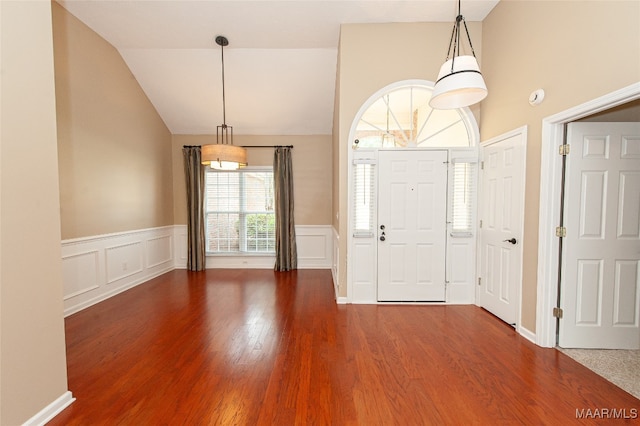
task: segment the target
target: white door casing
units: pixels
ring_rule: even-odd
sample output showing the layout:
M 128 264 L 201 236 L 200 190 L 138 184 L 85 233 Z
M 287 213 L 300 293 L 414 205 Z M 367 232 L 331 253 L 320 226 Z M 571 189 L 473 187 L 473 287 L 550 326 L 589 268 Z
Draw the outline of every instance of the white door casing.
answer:
M 414 147 L 408 149 L 447 150 L 451 153 L 457 151 L 466 158 L 477 158 L 477 147 L 479 139 L 479 130 L 474 115 L 468 107 L 447 111 L 435 111 L 429 114 L 428 97 L 422 96 L 434 86 L 432 81 L 414 79 L 394 82 L 372 94 L 362 105 L 356 114 L 351 126 L 348 139 L 352 145 L 348 152 L 348 165 L 360 158 L 363 151 L 371 151 L 377 159 L 378 150 L 388 150 L 388 139 L 384 136 L 390 133 L 395 137 L 396 149 L 406 149 L 399 146 Z M 354 175 L 351 169 L 347 176 L 349 205 L 345 217 L 340 217 L 339 239 L 341 246 L 346 239 L 345 250 L 341 255 L 344 259 L 346 283 L 337 283 L 337 291 L 346 284 L 347 303 L 374 303 L 378 301 L 377 257 L 378 237 L 377 232 L 370 238 L 354 231 Z M 472 235 L 449 238 L 445 266 L 449 282 L 446 288 L 445 303 L 475 303 L 476 253 L 477 234 L 474 226 Z M 347 222 L 346 232 L 342 229 Z M 411 97 L 404 96 L 411 91 Z M 434 137 L 425 137 L 426 133 Z M 377 220 L 377 202 L 375 216 Z M 460 133 L 461 126 L 465 129 Z M 338 280 L 344 279 L 338 275 Z
M 446 202 L 447 174 L 447 151 L 421 150 L 397 150 L 395 151 L 379 151 L 378 246 L 378 301 L 445 301 Z
M 568 124 L 567 139 L 571 150 L 566 162 L 564 224 L 568 235 L 563 239 L 560 305 L 564 316 L 559 322 L 559 346 L 566 347 L 620 349 L 640 349 L 640 123 L 607 123 L 585 122 Z
M 635 100 L 640 99 L 640 81 L 630 85 L 546 117 L 542 121 L 542 142 L 540 188 L 540 202 L 538 214 L 538 232 L 537 269 L 536 280 L 537 284 L 535 328 L 528 329 L 521 326 L 520 331 L 522 335 L 542 347 L 555 347 L 557 343 L 556 319 L 552 316 L 553 308 L 557 305 L 559 256 L 558 239 L 555 234 L 555 228 L 560 222 L 560 201 L 562 166 L 561 158 L 558 154 L 558 146 L 563 143 L 565 136 L 565 124 L 572 122 Z
M 526 161 L 526 127 L 524 127 L 482 143 L 480 153 L 482 162 L 480 183 L 481 189 L 479 218 L 481 222 L 479 233 L 480 248 L 479 252 L 480 277 L 478 295 L 478 305 L 486 309 L 509 324 L 519 323 L 520 299 L 522 280 L 522 268 L 524 221 L 525 169 Z

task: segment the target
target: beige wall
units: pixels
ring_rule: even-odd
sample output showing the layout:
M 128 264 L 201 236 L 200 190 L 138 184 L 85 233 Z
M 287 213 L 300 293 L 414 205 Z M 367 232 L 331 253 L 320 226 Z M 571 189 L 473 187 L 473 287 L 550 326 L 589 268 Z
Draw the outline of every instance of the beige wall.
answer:
M 53 6 L 53 18 L 60 180 L 60 193 L 62 238 L 66 239 L 161 226 L 173 225 L 173 205 L 171 147 L 171 135 L 116 49 L 55 2 Z
M 49 1 L 0 1 L 0 69 L 1 112 L 0 117 L 0 321 L 0 425 L 16 425 L 24 423 L 67 391 L 65 345 L 62 296 L 62 278 L 56 126 L 51 21 L 51 6 Z
M 528 125 L 528 139 L 526 181 L 522 325 L 535 332 L 536 314 L 539 194 L 542 119 L 631 84 L 640 80 L 640 3 L 636 1 L 518 1 L 502 0 L 483 22 L 483 71 L 490 94 L 482 103 L 481 139 L 486 140 L 524 125 Z M 546 94 L 544 102 L 535 108 L 528 104 L 529 92 L 542 87 Z
M 340 156 L 341 152 L 340 145 L 340 135 L 339 131 L 340 127 L 340 77 L 341 69 L 340 56 L 338 54 L 336 70 L 336 82 L 334 92 L 334 105 L 332 129 L 332 163 L 334 166 L 332 176 L 332 225 L 337 233 L 339 229 L 339 212 L 340 202 L 339 183 L 341 179 L 340 174 L 341 170 L 338 166 L 340 162 Z
M 234 135 L 234 145 L 256 145 L 260 146 L 269 145 L 293 145 L 292 158 L 294 177 L 295 221 L 296 225 L 331 225 L 331 182 L 332 170 L 331 135 L 271 136 L 260 136 Z M 186 210 L 186 198 L 182 154 L 182 145 L 203 145 L 215 143 L 215 136 L 203 135 L 173 135 L 174 215 L 176 224 L 186 224 L 187 219 Z M 249 166 L 273 166 L 273 149 L 261 148 L 251 148 L 247 150 Z
M 340 236 L 339 250 L 341 254 L 339 261 L 339 271 L 340 296 L 347 296 L 346 280 L 347 238 L 347 198 L 348 152 L 352 144 L 348 139 L 351 126 L 359 109 L 369 97 L 382 88 L 397 81 L 411 79 L 420 79 L 435 81 L 440 67 L 444 61 L 451 34 L 453 19 L 451 23 L 381 24 L 350 24 L 341 26 L 339 53 L 340 72 L 338 77 L 339 97 L 338 107 L 339 111 L 337 129 L 339 136 L 339 168 L 335 171 L 337 178 L 337 185 L 332 189 L 336 192 L 339 206 L 338 211 L 337 229 Z M 481 24 L 476 22 L 467 22 L 477 56 L 482 67 L 482 43 Z M 476 105 L 471 111 L 479 118 L 478 108 Z

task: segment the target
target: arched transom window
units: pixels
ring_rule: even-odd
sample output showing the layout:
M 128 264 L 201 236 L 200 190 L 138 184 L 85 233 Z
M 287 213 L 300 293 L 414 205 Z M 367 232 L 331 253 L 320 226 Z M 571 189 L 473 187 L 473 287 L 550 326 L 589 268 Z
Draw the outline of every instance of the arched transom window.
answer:
M 477 139 L 477 126 L 468 109 L 440 110 L 433 109 L 428 105 L 432 92 L 432 83 L 411 81 L 397 83 L 386 88 L 374 95 L 364 107 L 365 109 L 356 125 L 353 148 L 392 148 L 415 147 L 425 148 L 438 147 L 465 147 L 474 146 Z

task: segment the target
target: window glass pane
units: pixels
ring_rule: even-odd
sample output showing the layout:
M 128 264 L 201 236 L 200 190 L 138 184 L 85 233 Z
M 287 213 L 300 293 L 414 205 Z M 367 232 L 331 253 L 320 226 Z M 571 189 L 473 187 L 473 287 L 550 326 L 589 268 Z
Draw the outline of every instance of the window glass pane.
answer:
M 239 214 L 217 213 L 208 213 L 206 227 L 207 233 L 207 252 L 230 252 L 239 251 Z
M 456 162 L 453 166 L 453 181 L 452 212 L 452 232 L 457 233 L 471 233 L 473 230 L 473 205 L 476 189 L 476 163 L 464 162 Z
M 275 249 L 275 240 L 274 236 L 275 230 L 275 216 L 272 214 L 249 214 L 247 217 L 247 251 L 264 252 L 273 252 Z
M 358 141 L 357 148 L 381 148 L 424 147 L 453 147 L 470 146 L 471 135 L 463 118 L 463 111 L 459 109 L 447 110 L 438 110 L 430 108 L 429 104 L 433 88 L 425 85 L 410 85 L 402 87 L 395 88 L 384 94 L 372 104 L 362 115 L 356 128 L 355 137 Z
M 354 184 L 353 199 L 353 235 L 357 237 L 369 237 L 373 235 L 375 225 L 374 223 L 375 201 L 375 164 L 354 164 L 353 169 L 353 180 Z

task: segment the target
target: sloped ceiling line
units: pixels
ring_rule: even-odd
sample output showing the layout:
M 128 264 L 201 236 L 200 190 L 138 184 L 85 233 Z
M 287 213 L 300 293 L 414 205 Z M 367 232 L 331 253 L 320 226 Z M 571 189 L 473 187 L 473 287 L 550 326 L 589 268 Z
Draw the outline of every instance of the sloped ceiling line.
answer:
M 233 125 L 235 134 L 258 135 L 305 135 L 331 134 L 339 31 L 342 23 L 423 22 L 453 22 L 457 2 L 448 0 L 406 1 L 402 0 L 372 1 L 316 1 L 312 0 L 280 1 L 226 1 L 222 0 L 170 1 L 136 0 L 127 1 L 107 0 L 57 0 L 61 5 L 110 43 L 118 50 L 171 132 L 175 134 L 211 134 L 222 120 L 220 48 L 214 42 L 215 35 L 225 35 L 231 43 L 225 49 L 225 83 L 228 124 Z M 499 0 L 465 0 L 463 6 L 467 21 L 482 21 Z

